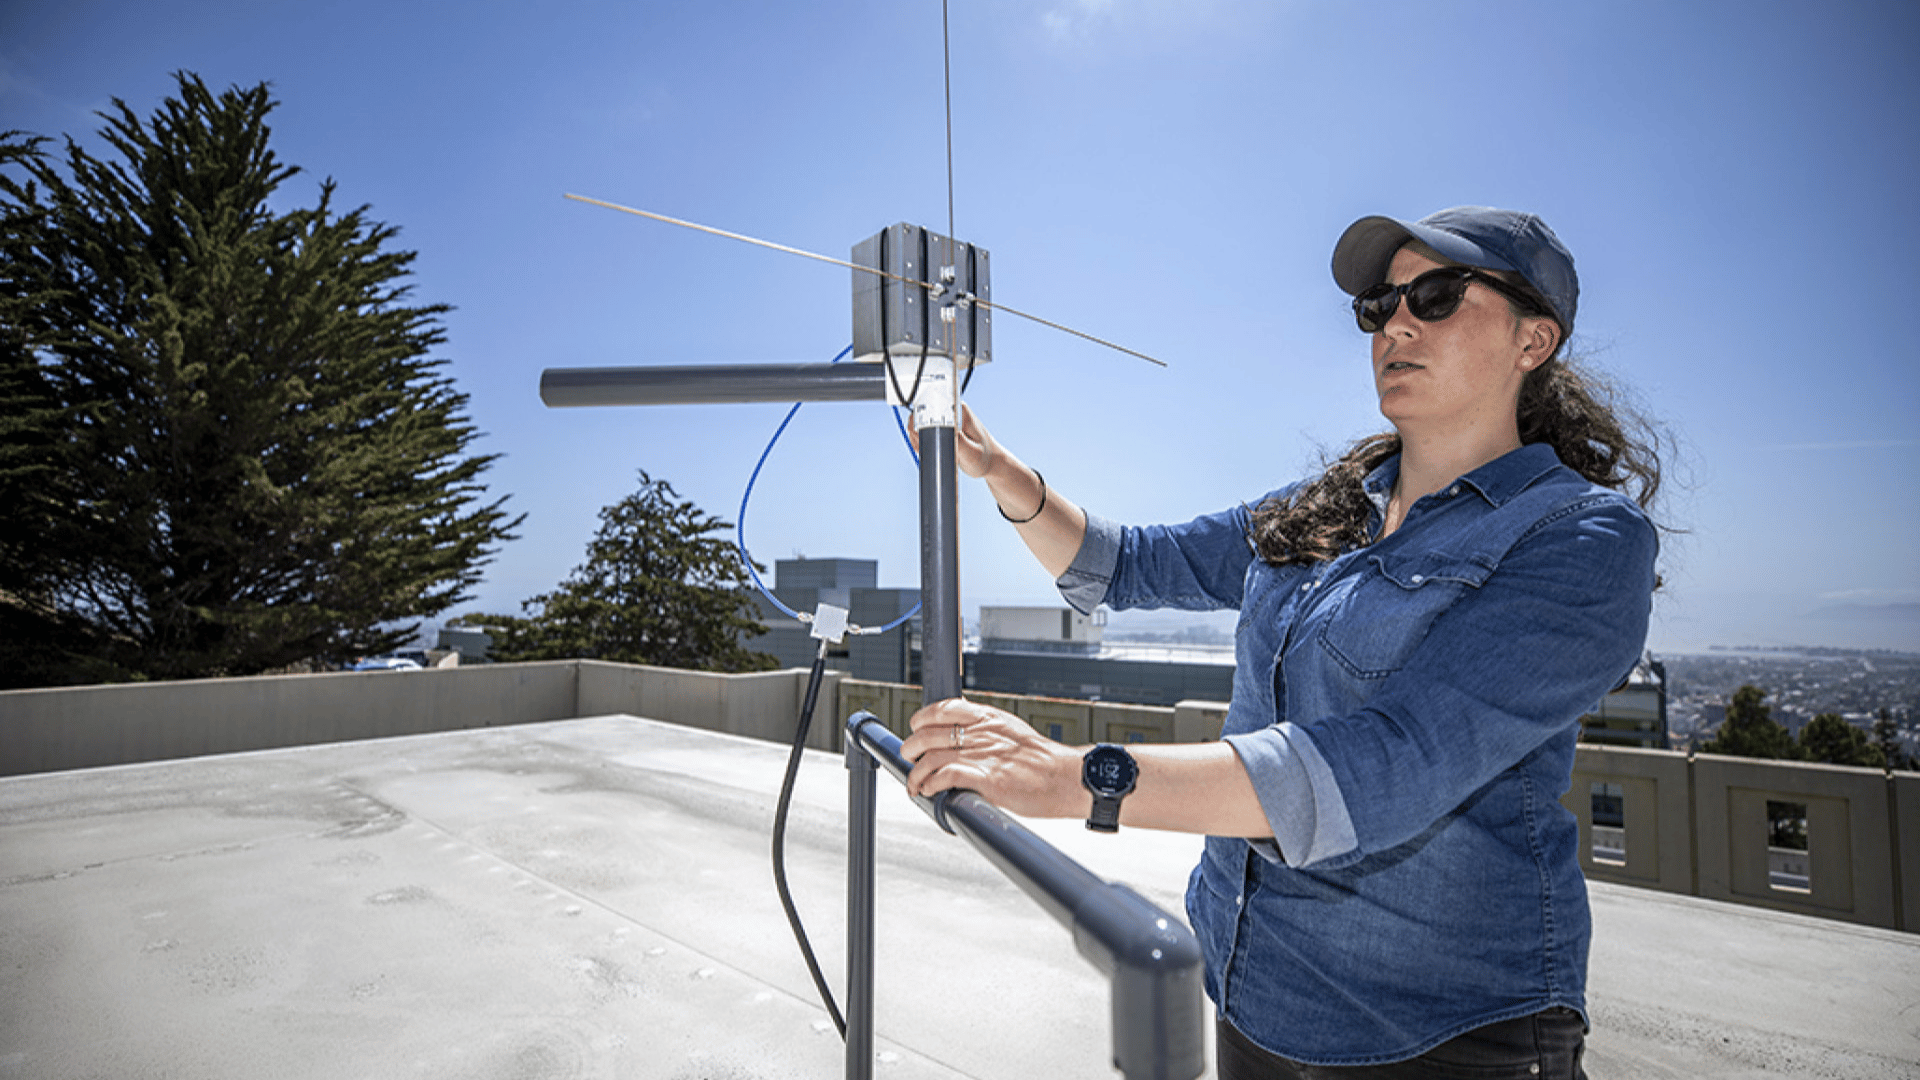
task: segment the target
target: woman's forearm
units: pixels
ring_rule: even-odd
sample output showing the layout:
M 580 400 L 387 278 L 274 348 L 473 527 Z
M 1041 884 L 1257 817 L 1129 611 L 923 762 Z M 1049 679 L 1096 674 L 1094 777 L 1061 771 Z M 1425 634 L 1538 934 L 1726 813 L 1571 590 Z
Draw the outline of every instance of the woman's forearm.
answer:
M 983 477 L 990 494 L 1036 558 L 1050 575 L 1057 578 L 1066 572 L 1079 550 L 1085 535 L 1087 519 L 1083 510 L 1045 482 L 1040 474 L 1009 453 L 1002 451 L 995 456 L 993 465 Z

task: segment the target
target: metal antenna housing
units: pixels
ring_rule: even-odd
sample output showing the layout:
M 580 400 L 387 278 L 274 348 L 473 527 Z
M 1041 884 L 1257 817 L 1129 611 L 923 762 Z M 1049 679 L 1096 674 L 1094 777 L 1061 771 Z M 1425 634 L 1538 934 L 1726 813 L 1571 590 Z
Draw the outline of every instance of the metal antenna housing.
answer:
M 873 362 L 889 357 L 913 358 L 929 354 L 947 355 L 961 369 L 992 360 L 989 253 L 985 249 L 903 222 L 889 227 L 853 246 L 851 261 L 857 268 L 852 273 L 852 339 L 854 360 Z

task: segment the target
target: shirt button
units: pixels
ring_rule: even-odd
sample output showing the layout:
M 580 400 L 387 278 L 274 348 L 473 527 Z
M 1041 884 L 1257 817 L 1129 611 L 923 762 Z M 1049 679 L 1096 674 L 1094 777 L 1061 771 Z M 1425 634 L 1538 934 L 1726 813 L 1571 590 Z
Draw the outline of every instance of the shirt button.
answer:
M 1236 907 L 1242 906 L 1244 898 L 1242 894 L 1242 896 L 1236 896 L 1235 901 Z
M 1411 584 L 1420 585 L 1425 581 L 1424 575 L 1416 574 L 1410 578 Z
M 1459 491 L 1458 485 L 1450 486 L 1446 493 L 1450 498 L 1457 495 Z

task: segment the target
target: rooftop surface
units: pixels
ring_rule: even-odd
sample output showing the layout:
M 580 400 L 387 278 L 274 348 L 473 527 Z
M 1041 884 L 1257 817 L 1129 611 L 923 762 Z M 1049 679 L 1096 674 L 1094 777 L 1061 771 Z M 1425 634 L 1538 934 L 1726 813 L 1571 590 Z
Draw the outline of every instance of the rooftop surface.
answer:
M 768 837 L 787 750 L 767 743 L 616 716 L 3 779 L 0 794 L 0 1078 L 363 1078 L 750 1080 L 844 1075 L 843 1046 L 816 997 L 772 887 Z M 1607 1078 L 1920 1077 L 1920 936 L 1594 882 L 1589 1075 Z M 1106 982 L 1075 953 L 1066 933 L 964 842 L 940 832 L 883 773 L 879 784 L 876 1078 L 1110 1078 Z M 843 986 L 846 770 L 840 756 L 813 752 L 802 769 L 788 841 L 789 880 L 832 985 Z M 1140 831 L 1095 837 L 1073 822 L 1034 822 L 1033 829 L 1102 876 L 1122 881 L 1176 914 L 1198 840 Z

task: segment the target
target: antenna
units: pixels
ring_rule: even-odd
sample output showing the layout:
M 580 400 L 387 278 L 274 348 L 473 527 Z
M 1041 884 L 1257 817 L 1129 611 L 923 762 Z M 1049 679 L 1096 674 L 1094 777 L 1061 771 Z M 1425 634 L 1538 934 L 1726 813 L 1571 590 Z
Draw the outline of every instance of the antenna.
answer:
M 962 625 L 959 601 L 956 436 L 962 383 L 955 378 L 963 362 L 967 378 L 992 356 L 991 313 L 1000 310 L 1166 367 L 1154 357 L 991 301 L 988 252 L 954 238 L 950 64 L 943 64 L 947 97 L 948 234 L 943 235 L 903 222 L 854 245 L 850 261 L 596 199 L 568 194 L 571 199 L 851 269 L 853 352 L 859 363 L 546 369 L 541 376 L 541 400 L 554 407 L 709 403 L 886 400 L 909 411 L 919 442 L 923 701 L 928 704 L 962 695 Z M 1189 931 L 1142 901 L 1149 922 L 1176 939 L 1183 960 L 1170 984 L 1184 989 L 1114 1000 L 1115 1061 L 1131 1076 L 1195 1076 L 1201 1068 L 1203 1013 L 1198 996 L 1198 949 Z M 861 750 L 865 780 L 850 779 L 846 1074 L 849 1080 L 870 1080 L 873 1060 L 873 840 L 870 814 L 858 808 L 872 800 L 870 751 Z M 1024 879 L 1007 870 L 1009 854 L 986 845 L 969 829 L 966 837 L 1031 893 Z M 1138 937 L 1141 912 L 1131 911 L 1101 934 Z M 1148 1052 L 1122 1051 L 1122 1044 L 1137 1045 L 1141 1029 L 1152 1031 Z M 849 769 L 853 772 L 857 740 L 848 740 Z M 946 0 L 942 0 L 943 62 L 946 50 Z M 979 814 L 999 813 L 974 795 Z M 1067 893 L 1084 896 L 1089 888 L 1081 882 Z

